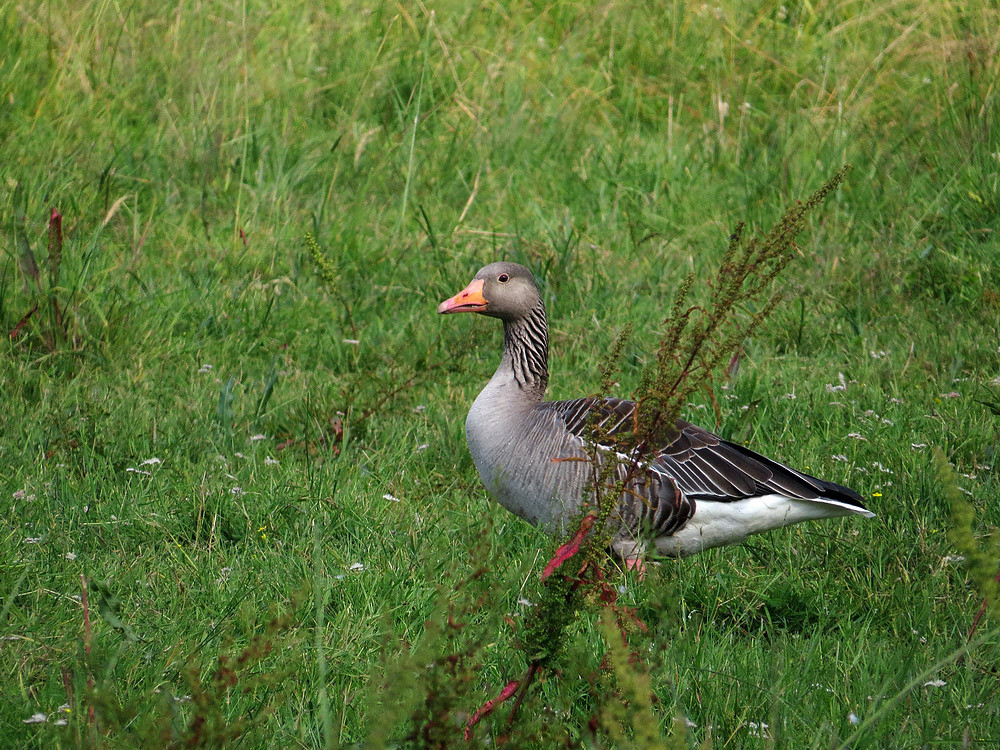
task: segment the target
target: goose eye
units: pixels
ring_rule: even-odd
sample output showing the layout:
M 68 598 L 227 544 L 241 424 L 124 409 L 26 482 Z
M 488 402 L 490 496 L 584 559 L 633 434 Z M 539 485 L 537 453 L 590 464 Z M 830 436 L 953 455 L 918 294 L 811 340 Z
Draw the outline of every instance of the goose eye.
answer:
M 505 273 L 498 275 L 498 281 L 501 283 L 505 283 L 509 281 L 509 276 Z

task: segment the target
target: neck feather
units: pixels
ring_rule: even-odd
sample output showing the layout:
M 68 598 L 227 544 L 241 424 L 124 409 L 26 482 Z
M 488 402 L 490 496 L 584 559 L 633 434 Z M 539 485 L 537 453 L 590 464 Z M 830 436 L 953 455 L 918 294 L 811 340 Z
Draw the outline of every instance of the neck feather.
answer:
M 509 371 L 521 390 L 526 391 L 538 400 L 542 398 L 548 382 L 548 332 L 544 304 L 540 299 L 538 303 L 526 316 L 510 320 L 504 320 L 504 353 L 500 369 Z

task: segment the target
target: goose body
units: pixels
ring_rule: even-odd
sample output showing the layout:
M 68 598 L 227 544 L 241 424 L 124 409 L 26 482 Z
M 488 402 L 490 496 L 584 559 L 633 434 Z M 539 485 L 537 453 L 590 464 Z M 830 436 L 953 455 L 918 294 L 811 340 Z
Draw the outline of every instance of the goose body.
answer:
M 545 307 L 530 271 L 518 264 L 502 262 L 485 266 L 465 289 L 439 305 L 438 313 L 476 312 L 503 320 L 504 350 L 500 365 L 472 405 L 466 421 L 466 437 L 476 468 L 487 490 L 506 510 L 554 534 L 564 530 L 567 522 L 577 516 L 584 502 L 592 502 L 594 470 L 586 440 L 590 424 L 614 439 L 614 448 L 598 448 L 599 461 L 614 461 L 612 476 L 627 483 L 616 505 L 613 551 L 627 562 L 640 559 L 651 544 L 659 555 L 684 557 L 709 548 L 738 543 L 750 535 L 799 522 L 854 514 L 872 516 L 857 493 L 846 487 L 806 475 L 679 419 L 653 451 L 644 451 L 642 460 L 636 459 L 638 446 L 628 444 L 635 421 L 635 402 L 613 398 L 583 398 L 565 401 L 542 401 L 548 380 L 548 346 Z

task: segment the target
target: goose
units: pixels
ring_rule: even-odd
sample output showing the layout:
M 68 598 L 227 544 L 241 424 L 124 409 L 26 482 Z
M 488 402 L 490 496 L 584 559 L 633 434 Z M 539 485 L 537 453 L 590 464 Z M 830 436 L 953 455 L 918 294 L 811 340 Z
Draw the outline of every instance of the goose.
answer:
M 625 563 L 626 569 L 644 570 L 643 559 L 653 549 L 659 556 L 682 557 L 715 547 L 740 543 L 751 535 L 804 521 L 852 515 L 873 516 L 858 493 L 844 486 L 807 475 L 680 419 L 654 452 L 634 444 L 635 402 L 624 399 L 589 397 L 560 401 L 543 401 L 548 381 L 548 329 L 544 302 L 530 270 L 512 262 L 496 262 L 482 268 L 462 291 L 438 305 L 438 314 L 477 313 L 502 320 L 504 335 L 503 355 L 495 373 L 472 404 L 466 420 L 466 440 L 479 475 L 488 492 L 507 510 L 550 533 L 562 533 L 586 504 L 593 505 L 593 468 L 588 460 L 588 425 L 597 424 L 601 434 L 612 436 L 614 445 L 597 451 L 600 460 L 615 460 L 614 476 L 625 484 L 613 512 L 611 552 Z M 638 455 L 644 456 L 642 471 L 635 471 Z

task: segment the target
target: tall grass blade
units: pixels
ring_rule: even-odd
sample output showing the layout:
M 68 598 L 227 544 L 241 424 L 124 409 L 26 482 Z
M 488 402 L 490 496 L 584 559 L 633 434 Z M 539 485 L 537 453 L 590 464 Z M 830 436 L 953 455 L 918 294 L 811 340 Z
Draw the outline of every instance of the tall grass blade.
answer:
M 221 388 L 217 406 L 217 419 L 219 424 L 227 435 L 231 437 L 234 420 L 233 402 L 234 398 L 233 390 L 236 377 L 231 375 Z
M 273 394 L 274 388 L 279 376 L 278 367 L 279 358 L 276 354 L 272 360 L 270 368 L 265 382 L 264 389 L 258 402 L 255 412 L 254 419 L 255 423 L 259 423 L 261 417 L 264 413 L 270 399 Z
M 37 290 L 40 280 L 39 269 L 26 232 L 26 203 L 27 199 L 20 182 L 15 191 L 14 201 L 15 205 L 14 230 L 18 251 L 18 263 L 24 277 L 25 291 L 29 291 L 28 279 L 32 279 Z

